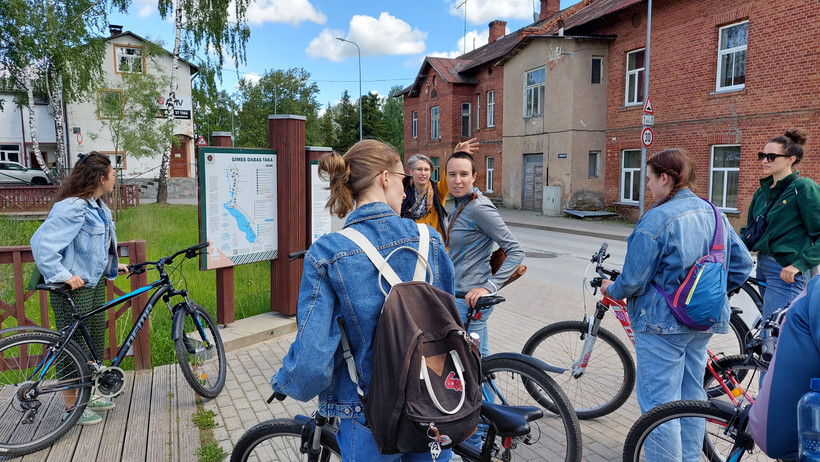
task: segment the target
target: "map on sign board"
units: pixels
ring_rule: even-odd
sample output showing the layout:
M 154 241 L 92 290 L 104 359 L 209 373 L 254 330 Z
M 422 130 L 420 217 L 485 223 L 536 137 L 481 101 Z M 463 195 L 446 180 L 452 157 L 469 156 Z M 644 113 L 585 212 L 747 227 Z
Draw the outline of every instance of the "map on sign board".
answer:
M 274 259 L 278 253 L 277 233 L 276 180 L 277 155 L 275 150 L 228 148 L 209 147 L 200 149 L 200 203 L 201 241 L 207 240 L 211 245 L 208 249 L 208 256 L 203 260 L 202 269 L 211 269 Z

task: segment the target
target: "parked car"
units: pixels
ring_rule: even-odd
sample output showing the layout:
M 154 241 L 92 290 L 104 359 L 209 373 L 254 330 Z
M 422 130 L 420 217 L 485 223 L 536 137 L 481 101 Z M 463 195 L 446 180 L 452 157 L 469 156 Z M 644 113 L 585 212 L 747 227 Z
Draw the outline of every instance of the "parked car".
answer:
M 43 170 L 25 167 L 17 162 L 5 161 L 0 161 L 0 184 L 13 184 L 22 185 L 26 184 L 43 185 L 51 183 L 50 179 Z

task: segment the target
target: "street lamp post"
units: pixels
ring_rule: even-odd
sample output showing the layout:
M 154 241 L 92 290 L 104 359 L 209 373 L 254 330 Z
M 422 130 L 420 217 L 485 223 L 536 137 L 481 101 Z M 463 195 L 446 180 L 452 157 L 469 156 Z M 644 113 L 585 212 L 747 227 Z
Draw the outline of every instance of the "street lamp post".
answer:
M 355 45 L 358 53 L 359 79 L 359 128 L 360 142 L 363 138 L 362 133 L 362 93 L 361 86 L 362 82 L 361 69 L 361 53 L 359 45 L 355 42 L 339 37 L 337 37 L 337 40 L 350 43 Z

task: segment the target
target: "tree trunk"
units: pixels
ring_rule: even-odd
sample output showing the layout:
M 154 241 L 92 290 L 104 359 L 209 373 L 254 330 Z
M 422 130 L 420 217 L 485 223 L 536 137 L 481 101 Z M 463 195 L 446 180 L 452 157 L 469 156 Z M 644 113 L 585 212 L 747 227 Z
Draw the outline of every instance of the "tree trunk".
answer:
M 172 57 L 172 64 L 170 84 L 170 90 L 166 100 L 167 120 L 167 124 L 173 127 L 174 123 L 174 108 L 175 94 L 178 84 L 177 85 L 179 62 L 179 56 L 181 45 L 181 40 L 183 8 L 183 1 L 177 0 L 175 8 L 175 42 Z M 160 168 L 157 195 L 157 203 L 167 203 L 168 195 L 168 174 L 172 145 L 169 144 L 163 153 Z
M 66 167 L 65 162 L 66 158 L 65 151 L 66 143 L 65 134 L 66 130 L 65 125 L 65 119 L 63 111 L 62 88 L 62 77 L 56 73 L 53 69 L 49 68 L 49 98 L 54 110 L 54 119 L 56 135 L 56 141 L 57 149 L 55 154 L 56 158 L 56 178 L 51 179 L 56 183 L 61 183 L 66 176 Z
M 48 167 L 39 148 L 39 144 L 37 135 L 35 111 L 33 82 L 31 80 L 30 76 L 26 75 L 23 79 L 26 88 L 28 100 L 29 122 L 30 136 L 35 158 L 43 171 L 47 171 Z M 23 154 L 25 157 L 25 147 Z

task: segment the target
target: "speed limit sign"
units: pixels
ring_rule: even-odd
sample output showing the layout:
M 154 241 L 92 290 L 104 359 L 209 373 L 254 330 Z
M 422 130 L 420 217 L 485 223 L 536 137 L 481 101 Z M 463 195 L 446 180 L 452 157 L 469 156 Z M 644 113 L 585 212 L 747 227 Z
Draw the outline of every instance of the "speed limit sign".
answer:
M 642 132 L 641 135 L 642 145 L 648 148 L 650 147 L 653 141 L 653 137 L 654 135 L 652 129 L 649 127 L 645 127 Z

